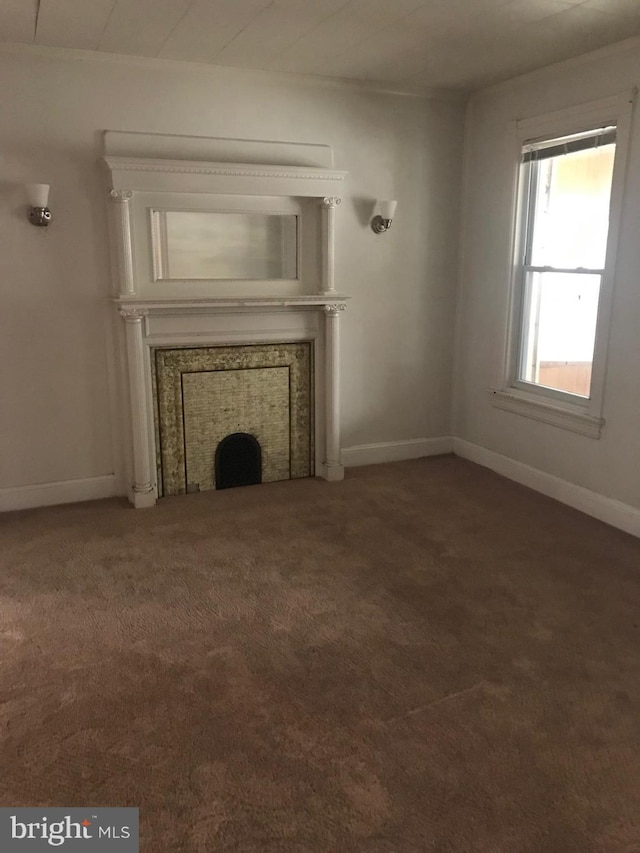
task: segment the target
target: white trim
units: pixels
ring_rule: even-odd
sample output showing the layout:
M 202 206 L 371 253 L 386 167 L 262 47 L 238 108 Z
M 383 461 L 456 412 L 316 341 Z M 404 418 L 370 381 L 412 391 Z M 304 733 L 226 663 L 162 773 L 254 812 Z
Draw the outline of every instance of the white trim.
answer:
M 604 496 L 483 447 L 456 437 L 442 437 L 378 443 L 351 447 L 341 450 L 344 467 L 352 467 L 406 460 L 451 453 L 490 469 L 497 473 L 635 536 L 640 537 L 640 510 L 623 502 Z M 109 498 L 124 495 L 115 474 L 96 477 L 0 489 L 0 512 Z
M 600 439 L 605 419 L 593 416 L 584 411 L 580 411 L 575 408 L 564 407 L 541 395 L 526 394 L 512 389 L 490 389 L 490 402 L 494 407 L 557 426 L 594 439 Z
M 481 465 L 494 471 L 499 474 L 635 536 L 640 537 L 640 509 L 582 487 L 483 447 L 459 438 L 453 438 L 453 451 L 458 456 Z
M 324 306 L 325 374 L 324 390 L 325 452 L 322 468 L 322 476 L 329 481 L 338 481 L 344 478 L 344 468 L 341 458 L 341 449 L 340 434 L 341 420 L 340 411 L 341 405 L 339 376 L 340 362 L 340 331 L 339 317 L 341 312 L 346 306 L 342 304 L 329 304 Z
M 95 477 L 21 486 L 17 486 L 0 489 L 0 512 L 27 509 L 38 507 L 95 500 L 122 495 L 123 493 L 119 487 L 117 477 L 113 474 Z
M 111 208 L 110 215 L 111 224 L 110 233 L 114 240 L 114 244 L 117 248 L 116 261 L 119 274 L 121 293 L 131 295 L 135 293 L 135 286 L 130 204 L 133 193 L 129 190 L 115 190 L 110 191 Z
M 354 467 L 420 458 L 430 456 L 448 454 L 453 451 L 453 438 L 448 435 L 434 438 L 413 439 L 402 441 L 383 442 L 342 448 L 342 461 L 345 467 Z

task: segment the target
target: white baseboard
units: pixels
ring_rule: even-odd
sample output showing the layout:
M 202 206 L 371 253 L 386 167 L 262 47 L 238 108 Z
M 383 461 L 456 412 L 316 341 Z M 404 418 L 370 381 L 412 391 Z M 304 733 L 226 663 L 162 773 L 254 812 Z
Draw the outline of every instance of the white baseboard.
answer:
M 514 481 L 522 484 L 635 536 L 640 537 L 640 510 L 622 502 L 602 495 L 460 438 L 442 437 L 380 443 L 342 448 L 342 459 L 345 467 L 353 467 L 453 453 L 490 469 Z M 0 489 L 0 512 L 112 497 L 124 494 L 118 479 L 114 474 L 97 477 Z
M 443 437 L 416 439 L 371 444 L 342 448 L 342 461 L 345 467 L 352 467 L 413 459 L 429 456 L 446 454 L 453 452 L 453 439 L 447 435 Z
M 0 512 L 25 509 L 59 504 L 93 500 L 116 496 L 121 493 L 116 476 L 112 474 L 96 477 L 24 486 L 18 486 L 0 489 Z
M 480 446 L 458 438 L 453 438 L 453 451 L 457 455 L 486 467 L 512 480 L 524 485 L 635 536 L 640 537 L 640 510 L 617 500 L 602 495 Z

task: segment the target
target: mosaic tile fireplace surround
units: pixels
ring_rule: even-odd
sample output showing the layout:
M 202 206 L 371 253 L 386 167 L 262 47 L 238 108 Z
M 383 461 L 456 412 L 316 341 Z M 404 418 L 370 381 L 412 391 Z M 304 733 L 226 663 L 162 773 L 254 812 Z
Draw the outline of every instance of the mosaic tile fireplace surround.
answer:
M 309 341 L 298 342 L 229 346 L 158 348 L 153 351 L 153 385 L 158 485 L 159 495 L 176 495 L 216 488 L 216 452 L 223 441 L 236 434 L 252 436 L 258 443 L 261 453 L 261 476 L 258 483 L 314 476 L 314 429 L 313 344 Z

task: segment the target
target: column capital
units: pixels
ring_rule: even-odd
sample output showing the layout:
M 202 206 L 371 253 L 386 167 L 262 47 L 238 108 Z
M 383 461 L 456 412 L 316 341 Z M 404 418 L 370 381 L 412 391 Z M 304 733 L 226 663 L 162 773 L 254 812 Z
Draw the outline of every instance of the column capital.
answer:
M 340 197 L 325 197 L 321 200 L 323 205 L 328 208 L 334 208 L 341 204 L 342 200 Z
M 130 201 L 133 196 L 133 191 L 126 189 L 111 189 L 109 193 L 110 198 L 113 202 L 122 203 L 126 203 Z
M 334 303 L 328 303 L 323 306 L 325 313 L 330 316 L 338 316 L 339 312 L 346 310 L 347 305 L 343 302 L 338 302 Z
M 149 314 L 148 309 L 122 306 L 118 309 L 120 314 L 126 322 L 134 323 L 142 321 Z

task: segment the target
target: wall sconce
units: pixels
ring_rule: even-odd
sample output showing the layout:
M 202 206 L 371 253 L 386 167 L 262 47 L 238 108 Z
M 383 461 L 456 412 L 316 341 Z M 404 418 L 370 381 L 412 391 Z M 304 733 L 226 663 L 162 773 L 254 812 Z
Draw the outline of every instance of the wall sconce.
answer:
M 35 183 L 25 184 L 25 188 L 30 209 L 28 214 L 29 220 L 34 226 L 46 226 L 51 222 L 52 218 L 51 212 L 48 207 L 48 201 L 50 185 Z
M 383 200 L 377 202 L 376 208 L 380 212 L 372 218 L 371 224 L 372 230 L 377 234 L 387 231 L 390 227 L 397 205 L 397 200 Z

